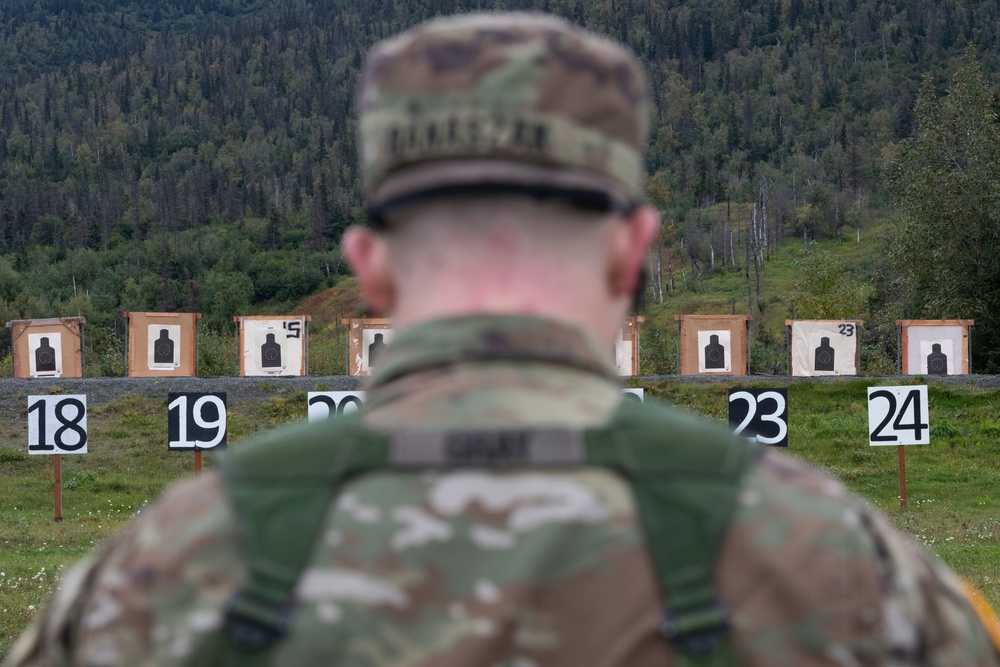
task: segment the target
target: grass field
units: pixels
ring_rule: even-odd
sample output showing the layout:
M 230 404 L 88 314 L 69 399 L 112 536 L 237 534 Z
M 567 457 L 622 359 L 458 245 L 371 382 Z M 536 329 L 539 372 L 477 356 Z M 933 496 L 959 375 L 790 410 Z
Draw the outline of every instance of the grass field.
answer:
M 790 451 L 842 477 L 847 484 L 976 585 L 995 606 L 1000 606 L 1000 483 L 1000 391 L 930 384 L 931 446 L 907 448 L 908 508 L 898 508 L 896 448 L 867 446 L 866 388 L 870 380 L 823 383 L 777 381 L 789 387 Z M 88 412 L 89 454 L 63 457 L 64 522 L 53 523 L 52 458 L 26 455 L 25 420 L 0 417 L 0 595 L 0 656 L 53 591 L 64 569 L 95 546 L 158 495 L 168 483 L 193 471 L 193 455 L 166 452 L 166 401 L 130 397 Z M 304 416 L 306 395 L 301 392 L 261 403 L 230 406 L 229 425 L 230 443 L 257 430 Z M 726 415 L 728 383 L 690 385 L 672 380 L 644 385 L 649 394 L 720 420 Z

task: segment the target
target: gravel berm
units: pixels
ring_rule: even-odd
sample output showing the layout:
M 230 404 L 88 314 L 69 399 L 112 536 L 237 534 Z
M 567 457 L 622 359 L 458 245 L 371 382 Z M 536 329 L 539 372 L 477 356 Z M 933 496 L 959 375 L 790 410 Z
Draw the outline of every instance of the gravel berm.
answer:
M 302 377 L 195 377 L 173 378 L 118 378 L 0 379 L 0 414 L 7 416 L 23 416 L 28 395 L 56 394 L 86 394 L 88 405 L 99 406 L 133 395 L 165 399 L 170 392 L 226 392 L 228 404 L 258 403 L 279 396 L 302 391 L 346 391 L 362 389 L 365 378 L 352 376 L 306 376 Z M 966 386 L 990 389 L 1000 388 L 1000 375 L 974 375 L 934 377 L 909 376 L 793 378 L 782 376 L 755 375 L 751 376 L 690 376 L 664 375 L 637 378 L 641 384 L 668 382 L 683 384 L 740 383 L 768 384 L 780 387 L 802 382 L 836 382 L 861 380 L 873 385 L 939 383 L 950 386 Z

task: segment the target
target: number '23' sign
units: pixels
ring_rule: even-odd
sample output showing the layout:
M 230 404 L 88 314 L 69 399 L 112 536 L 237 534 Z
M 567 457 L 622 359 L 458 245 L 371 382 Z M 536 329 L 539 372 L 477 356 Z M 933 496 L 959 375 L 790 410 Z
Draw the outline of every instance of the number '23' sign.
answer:
M 788 412 L 787 389 L 729 389 L 729 425 L 734 434 L 744 434 L 762 444 L 767 445 L 784 447 L 788 445 Z

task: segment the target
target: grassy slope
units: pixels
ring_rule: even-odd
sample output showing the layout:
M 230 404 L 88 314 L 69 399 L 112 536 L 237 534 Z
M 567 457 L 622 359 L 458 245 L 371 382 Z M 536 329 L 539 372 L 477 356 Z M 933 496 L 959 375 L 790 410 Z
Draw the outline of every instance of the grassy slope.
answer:
M 1000 454 L 1000 391 L 930 385 L 932 446 L 907 448 L 909 508 L 898 508 L 895 448 L 868 448 L 865 400 L 867 381 L 855 380 L 827 384 L 789 383 L 790 445 L 794 453 L 841 476 L 847 484 L 892 518 L 902 528 L 927 545 L 984 592 L 995 606 L 1000 604 L 1000 500 L 994 490 L 1000 481 L 995 462 Z M 192 456 L 166 453 L 166 401 L 132 398 L 90 412 L 91 454 L 64 458 L 64 522 L 52 522 L 52 470 L 50 457 L 25 455 L 25 421 L 0 418 L 0 518 L 0 655 L 53 590 L 60 573 L 161 492 L 169 482 L 192 471 Z M 230 435 L 233 442 L 255 430 L 300 417 L 305 414 L 305 394 L 299 393 L 273 399 L 260 406 L 233 406 L 230 416 Z M 716 419 L 724 419 L 728 384 L 691 385 L 669 380 L 645 385 L 649 393 Z

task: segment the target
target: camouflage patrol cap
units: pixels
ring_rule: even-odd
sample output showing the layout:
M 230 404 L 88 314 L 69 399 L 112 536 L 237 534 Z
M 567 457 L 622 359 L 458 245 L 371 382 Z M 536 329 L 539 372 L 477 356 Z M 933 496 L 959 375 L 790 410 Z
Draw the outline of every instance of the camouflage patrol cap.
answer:
M 480 187 L 599 194 L 610 203 L 609 209 L 629 209 L 642 199 L 643 164 L 642 151 L 648 134 L 649 96 L 645 74 L 635 57 L 621 46 L 578 29 L 560 19 L 540 14 L 472 14 L 431 21 L 376 46 L 367 58 L 360 95 L 360 159 L 368 205 L 375 210 L 424 194 Z

